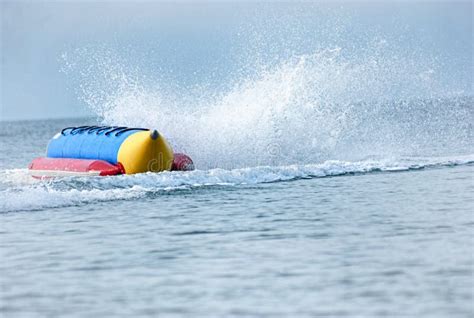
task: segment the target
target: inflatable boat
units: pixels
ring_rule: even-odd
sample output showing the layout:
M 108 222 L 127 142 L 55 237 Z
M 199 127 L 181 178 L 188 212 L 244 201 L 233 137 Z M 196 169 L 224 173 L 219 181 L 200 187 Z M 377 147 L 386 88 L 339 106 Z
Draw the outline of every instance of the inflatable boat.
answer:
M 30 174 L 35 177 L 78 176 L 106 176 L 124 174 L 130 174 L 176 170 L 184 171 L 193 170 L 195 165 L 189 156 L 179 153 L 174 153 L 172 148 L 163 136 L 156 130 L 141 128 L 134 128 L 114 126 L 80 126 L 78 127 L 67 127 L 53 137 L 49 143 L 46 157 L 35 158 L 29 166 Z

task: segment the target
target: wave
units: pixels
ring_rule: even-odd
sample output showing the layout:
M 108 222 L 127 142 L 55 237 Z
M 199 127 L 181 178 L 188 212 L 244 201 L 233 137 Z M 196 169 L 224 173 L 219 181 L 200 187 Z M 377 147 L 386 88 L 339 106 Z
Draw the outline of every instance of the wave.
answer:
M 123 200 L 134 200 L 176 191 L 189 190 L 206 187 L 234 187 L 295 180 L 380 172 L 397 172 L 428 168 L 463 165 L 474 163 L 474 155 L 450 157 L 431 157 L 427 158 L 417 157 L 402 158 L 397 160 L 366 160 L 353 162 L 333 160 L 317 164 L 313 164 L 278 166 L 264 166 L 232 169 L 228 170 L 219 168 L 207 170 L 198 170 L 190 172 L 169 172 L 128 175 L 109 177 L 67 178 L 47 180 L 37 180 L 30 177 L 26 169 L 13 169 L 0 171 L 0 212 L 32 211 L 53 208 L 76 206 L 100 202 Z

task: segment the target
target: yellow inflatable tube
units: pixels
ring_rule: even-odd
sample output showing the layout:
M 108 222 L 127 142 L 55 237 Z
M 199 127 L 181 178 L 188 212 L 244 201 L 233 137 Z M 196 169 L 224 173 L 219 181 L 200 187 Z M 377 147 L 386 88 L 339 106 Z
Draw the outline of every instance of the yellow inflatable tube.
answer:
M 156 172 L 167 170 L 171 170 L 174 156 L 173 151 L 171 147 L 164 138 L 164 137 L 155 130 L 151 131 L 143 131 L 137 132 L 127 137 L 120 146 L 117 156 L 117 160 L 123 167 L 126 174 L 131 174 L 147 172 L 149 171 Z

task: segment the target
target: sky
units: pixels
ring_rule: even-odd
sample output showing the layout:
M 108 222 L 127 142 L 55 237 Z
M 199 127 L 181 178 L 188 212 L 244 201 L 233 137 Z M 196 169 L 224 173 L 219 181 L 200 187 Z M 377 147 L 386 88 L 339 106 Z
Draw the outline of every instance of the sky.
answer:
M 21 120 L 89 116 L 93 115 L 81 95 L 83 85 L 95 85 L 100 67 L 120 65 L 127 70 L 170 86 L 193 87 L 197 85 L 209 86 L 219 90 L 235 81 L 237 76 L 245 76 L 255 65 L 310 52 L 316 48 L 339 46 L 355 52 L 367 42 L 377 38 L 387 39 L 397 42 L 398 50 L 416 52 L 436 61 L 439 65 L 441 81 L 447 88 L 469 94 L 473 93 L 473 6 L 471 1 L 396 1 L 355 1 L 302 3 L 198 2 L 161 3 L 142 1 L 1 1 L 1 72 L 0 83 L 1 107 L 0 120 Z

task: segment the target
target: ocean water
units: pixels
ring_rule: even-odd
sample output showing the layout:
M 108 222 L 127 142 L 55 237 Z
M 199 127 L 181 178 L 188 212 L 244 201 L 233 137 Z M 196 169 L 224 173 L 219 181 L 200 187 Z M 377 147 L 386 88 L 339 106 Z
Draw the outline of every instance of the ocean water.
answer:
M 443 10 L 433 6 L 427 16 L 410 12 L 408 21 L 392 10 L 390 19 L 376 13 L 381 27 L 371 19 L 330 10 L 324 15 L 317 5 L 301 4 L 299 9 L 272 3 L 259 15 L 258 11 L 228 19 L 221 31 L 202 9 L 208 29 L 185 30 L 152 26 L 153 14 L 132 21 L 116 16 L 120 26 L 103 33 L 84 34 L 82 41 L 61 35 L 61 55 L 40 50 L 27 56 L 47 57 L 62 66 L 49 78 L 39 71 L 41 80 L 27 79 L 38 92 L 72 91 L 91 118 L 0 122 L 0 317 L 467 317 L 474 317 L 474 201 L 474 98 L 472 92 L 472 60 L 459 29 L 455 15 L 441 23 L 429 15 Z M 35 180 L 28 175 L 27 166 L 34 157 L 44 156 L 49 139 L 64 127 L 95 124 L 156 128 L 177 150 L 193 157 L 197 170 L 190 172 L 166 172 L 124 176 Z M 21 94 L 28 101 L 43 95 L 21 87 Z M 38 36 L 37 42 L 49 47 L 51 43 Z M 50 75 L 53 65 L 45 63 Z M 14 82 L 15 75 L 4 82 Z
M 128 176 L 60 179 L 45 181 L 34 180 L 27 173 L 26 167 L 31 158 L 43 155 L 49 139 L 62 127 L 94 122 L 94 119 L 2 122 L 0 136 L 1 153 L 0 188 L 1 313 L 6 317 L 156 317 L 275 317 L 355 317 L 405 316 L 414 317 L 471 317 L 473 313 L 473 184 L 474 159 L 471 130 L 448 123 L 427 147 L 423 135 L 417 149 L 430 155 L 362 156 L 359 160 L 338 159 L 282 164 L 241 167 L 239 161 L 232 167 L 215 168 L 207 162 L 196 161 L 198 170 L 191 172 L 171 172 Z M 451 101 L 449 114 L 462 114 L 460 120 L 472 115 L 472 99 Z M 284 155 L 273 160 L 288 160 Z

